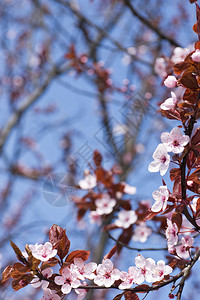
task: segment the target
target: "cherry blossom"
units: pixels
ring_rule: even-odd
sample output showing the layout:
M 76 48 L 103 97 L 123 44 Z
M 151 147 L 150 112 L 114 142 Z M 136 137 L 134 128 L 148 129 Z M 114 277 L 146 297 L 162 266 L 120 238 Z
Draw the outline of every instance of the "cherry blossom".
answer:
M 118 136 L 126 134 L 128 131 L 128 127 L 124 124 L 116 124 L 114 128 L 113 129 L 113 135 Z
M 155 269 L 156 265 L 154 260 L 150 258 L 145 259 L 142 255 L 138 254 L 138 255 L 135 259 L 135 263 L 136 267 L 140 269 L 140 273 L 137 275 L 136 282 L 137 284 L 141 284 L 145 280 L 148 282 L 154 282 L 153 275 L 152 275 Z
M 91 211 L 89 215 L 89 218 L 91 223 L 95 223 L 100 226 L 102 222 L 102 219 L 100 215 L 95 211 Z
M 191 56 L 192 60 L 196 62 L 200 62 L 200 51 L 198 48 Z
M 173 52 L 173 56 L 171 58 L 172 62 L 175 64 L 184 60 L 188 53 L 189 49 L 187 48 L 176 47 Z
M 161 176 L 165 175 L 169 166 L 170 161 L 170 157 L 168 153 L 167 154 L 167 149 L 164 144 L 159 144 L 154 152 L 152 158 L 153 156 L 154 161 L 149 164 L 148 170 L 151 172 L 156 172 L 160 171 Z
M 146 242 L 147 238 L 151 235 L 152 231 L 151 228 L 147 227 L 145 222 L 141 222 L 134 230 L 134 233 L 132 238 L 134 241 L 138 241 L 143 243 Z
M 189 143 L 190 139 L 188 135 L 182 135 L 181 131 L 179 127 L 176 127 L 172 129 L 170 133 L 166 132 L 163 132 L 161 135 L 161 140 L 166 147 L 168 152 L 179 153 L 183 152 L 185 146 Z
M 80 286 L 81 284 L 79 280 L 78 279 L 78 274 L 76 271 L 72 270 L 71 270 L 67 267 L 66 267 L 61 270 L 61 276 L 56 276 L 54 280 L 57 285 L 62 285 L 61 290 L 63 294 L 68 294 L 70 293 L 72 288 L 76 288 Z
M 175 76 L 170 76 L 172 75 L 169 76 L 165 79 L 164 84 L 166 87 L 171 88 L 175 87 L 177 84 L 177 80 Z
M 181 245 L 177 246 L 176 248 L 176 252 L 178 256 L 184 259 L 187 259 L 189 256 L 189 250 L 193 245 L 194 240 L 191 236 L 187 235 L 189 236 L 182 237 L 181 241 Z
M 139 277 L 140 271 L 137 267 L 129 267 L 128 272 L 127 274 L 127 272 L 123 272 L 122 270 L 120 277 L 120 278 L 122 281 L 122 282 L 119 286 L 118 288 L 121 289 L 129 289 L 135 282 L 136 284 L 137 279 L 138 275 Z
M 115 221 L 115 225 L 121 228 L 125 228 L 126 229 L 130 227 L 130 225 L 134 224 L 137 220 L 137 216 L 135 212 L 136 211 L 130 210 L 128 211 L 120 211 L 118 215 L 118 219 Z
M 41 286 L 43 290 L 47 289 L 47 288 L 49 284 L 49 282 L 45 280 L 41 280 L 38 278 L 39 277 L 35 275 L 32 281 L 31 282 L 32 287 L 37 288 L 40 286 Z M 50 268 L 48 268 L 42 271 L 42 275 L 47 278 L 50 278 L 52 276 L 53 272 L 54 271 Z
M 53 247 L 51 243 L 50 242 L 46 242 L 44 245 L 36 243 L 35 245 L 31 245 L 29 246 L 32 252 L 32 255 L 37 259 L 43 261 L 47 261 L 51 258 L 55 256 L 57 254 L 57 250 L 56 249 L 52 249 Z
M 176 94 L 173 92 L 171 92 L 171 98 L 166 99 L 160 106 L 161 109 L 164 110 L 169 110 L 174 109 L 178 101 Z
M 173 223 L 168 219 L 167 218 L 167 223 L 166 236 L 168 240 L 168 246 L 172 246 L 176 244 L 177 244 L 178 240 L 178 228 L 176 224 L 177 223 Z
M 123 192 L 127 194 L 132 195 L 136 194 L 137 189 L 135 189 L 137 188 L 126 183 L 121 182 L 124 184 L 124 191 Z
M 84 299 L 87 293 L 88 292 L 84 289 L 75 289 L 75 293 L 76 292 L 78 296 L 77 295 L 77 300 L 81 300 Z M 86 282 L 84 282 L 81 284 L 86 286 L 87 285 Z
M 59 300 L 61 299 L 59 295 L 55 293 L 57 292 L 53 290 L 52 290 L 48 288 L 49 289 L 45 289 L 43 292 L 43 298 L 42 296 L 41 300 Z
M 166 67 L 166 63 L 164 58 L 157 58 L 155 62 L 154 69 L 155 73 L 159 75 L 163 78 L 167 76 Z
M 97 184 L 96 176 L 94 175 L 89 174 L 88 171 L 85 171 L 85 178 L 79 181 L 79 185 L 81 189 L 90 189 L 94 188 Z
M 97 276 L 94 273 L 97 267 L 97 264 L 93 262 L 87 263 L 89 264 L 84 264 L 84 261 L 80 258 L 75 258 L 74 261 L 74 265 L 73 263 L 70 267 L 70 271 L 71 270 L 77 271 L 77 278 L 81 280 L 84 280 L 86 278 L 91 280 L 95 278 Z
M 159 281 L 163 279 L 164 277 L 165 276 L 170 274 L 174 270 L 169 266 L 164 264 L 166 263 L 162 260 L 159 260 L 157 263 L 156 267 L 154 269 L 153 276 L 152 274 L 154 281 Z
M 120 279 L 120 275 L 121 275 L 119 270 L 113 267 L 113 264 L 110 259 L 107 259 L 103 261 L 103 263 L 98 265 L 97 270 L 97 275 L 94 280 L 94 283 L 99 286 L 101 286 L 110 287 L 115 281 Z
M 116 204 L 116 200 L 112 198 L 110 198 L 108 194 L 105 194 L 102 198 L 98 199 L 95 200 L 95 204 L 97 207 L 96 211 L 99 215 L 110 214 L 113 210 L 113 208 Z
M 153 197 L 156 201 L 153 205 L 151 209 L 154 212 L 158 212 L 162 210 L 163 211 L 165 210 L 167 206 L 167 202 L 169 195 L 169 191 L 167 190 L 167 186 L 160 186 L 159 189 L 159 191 L 154 191 L 152 194 Z

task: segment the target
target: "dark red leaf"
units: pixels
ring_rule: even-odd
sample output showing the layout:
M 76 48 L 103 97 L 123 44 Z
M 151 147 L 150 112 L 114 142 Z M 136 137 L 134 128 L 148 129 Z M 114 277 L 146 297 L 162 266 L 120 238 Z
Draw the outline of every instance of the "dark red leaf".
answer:
M 60 258 L 62 259 L 68 254 L 70 246 L 70 242 L 66 235 L 66 230 L 65 230 L 57 225 L 54 224 L 50 229 L 49 234 L 49 240 L 51 244 L 52 244 L 54 249 L 57 249 L 57 253 Z
M 83 261 L 85 261 L 89 258 L 90 254 L 90 251 L 80 250 L 76 250 L 72 252 L 66 257 L 65 262 L 72 263 L 74 262 L 74 258 L 82 258 Z
M 177 226 L 179 230 L 180 230 L 182 223 L 182 214 L 179 212 L 175 212 L 172 216 L 172 223 L 176 223 Z
M 107 259 L 109 259 L 116 253 L 117 249 L 117 245 L 115 245 L 109 252 L 109 253 L 104 256 L 104 260 Z

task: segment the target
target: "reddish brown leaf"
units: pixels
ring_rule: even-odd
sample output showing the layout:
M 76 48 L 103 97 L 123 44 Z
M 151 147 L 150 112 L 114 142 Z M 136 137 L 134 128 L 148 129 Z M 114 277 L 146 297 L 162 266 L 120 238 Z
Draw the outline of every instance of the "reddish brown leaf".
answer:
M 26 274 L 24 275 L 23 275 L 19 278 L 13 281 L 12 284 L 12 288 L 16 291 L 17 291 L 22 288 L 26 286 L 31 282 L 34 277 L 33 275 Z
M 199 39 L 200 41 L 200 8 L 196 2 L 196 11 L 197 25 L 197 31 Z
M 181 194 L 181 183 L 180 178 L 176 178 L 178 179 L 175 179 L 173 189 L 173 193 L 178 196 L 182 195 Z
M 65 262 L 72 263 L 74 262 L 74 258 L 82 258 L 83 261 L 85 261 L 89 258 L 90 254 L 90 251 L 80 250 L 77 250 L 73 251 L 66 257 Z
M 141 284 L 143 285 L 140 285 L 134 288 L 135 291 L 138 292 L 145 292 L 149 291 L 149 286 L 145 284 Z
M 98 168 L 101 166 L 102 160 L 103 159 L 101 154 L 96 150 L 95 150 L 93 155 L 93 159 L 96 166 Z
M 104 259 L 109 259 L 116 253 L 117 249 L 117 245 L 115 245 L 109 252 L 109 253 L 105 255 L 103 259 L 106 260 Z
M 66 235 L 66 230 L 65 230 L 57 225 L 54 224 L 50 229 L 49 234 L 49 240 L 51 244 L 52 244 L 54 249 L 57 249 L 57 253 L 60 258 L 62 259 L 68 254 L 70 246 L 70 242 Z
M 158 214 L 160 212 L 154 212 L 150 210 L 152 209 L 149 209 L 145 215 L 144 220 L 150 220 Z
M 179 212 L 175 212 L 172 216 L 172 223 L 176 223 L 177 226 L 179 230 L 180 230 L 182 223 L 182 214 Z
M 10 242 L 11 246 L 13 249 L 19 261 L 23 262 L 21 263 L 26 263 L 26 260 L 22 254 L 21 250 L 18 248 L 16 244 L 14 244 L 11 240 Z
M 122 296 L 123 298 L 124 293 L 116 295 L 114 299 L 112 300 L 121 300 Z
M 136 293 L 134 293 L 130 291 L 126 291 L 124 294 L 125 300 L 139 300 L 139 298 Z
M 196 208 L 196 215 L 194 216 L 199 217 L 200 215 L 200 198 L 198 198 Z
M 57 258 L 53 257 L 54 258 L 50 258 L 47 262 L 43 262 L 41 266 L 41 270 L 43 271 L 44 269 L 52 267 L 59 263 L 59 260 Z
M 170 177 L 171 181 L 174 181 L 176 178 L 181 176 L 181 172 L 180 168 L 174 168 L 170 170 Z
M 11 277 L 11 274 L 13 270 L 13 267 L 14 266 L 11 265 L 7 266 L 4 270 L 2 275 L 2 279 L 1 283 L 2 283 L 7 280 Z
M 183 71 L 190 67 L 190 64 L 184 61 L 182 62 L 180 62 L 174 65 L 173 68 L 175 74 L 177 75 L 181 75 Z

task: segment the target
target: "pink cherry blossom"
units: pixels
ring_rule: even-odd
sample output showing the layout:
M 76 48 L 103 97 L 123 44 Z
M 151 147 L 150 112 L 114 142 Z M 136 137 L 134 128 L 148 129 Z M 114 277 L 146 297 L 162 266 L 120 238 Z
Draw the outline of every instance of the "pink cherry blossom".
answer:
M 100 215 L 95 211 L 91 211 L 89 215 L 90 223 L 93 223 L 91 224 L 95 223 L 100 226 L 102 222 L 102 219 Z
M 97 270 L 97 275 L 94 279 L 94 283 L 99 286 L 102 286 L 109 287 L 114 284 L 115 281 L 120 279 L 120 275 L 121 275 L 119 270 L 113 267 L 113 264 L 110 259 L 106 259 L 103 263 L 98 265 Z
M 198 48 L 191 56 L 192 60 L 196 62 L 200 62 L 200 51 Z
M 172 75 L 169 76 L 165 79 L 164 84 L 166 87 L 171 88 L 175 87 L 177 84 L 177 80 L 175 76 L 170 76 Z
M 191 236 L 187 235 L 189 236 L 182 237 L 181 241 L 181 245 L 177 246 L 176 248 L 176 252 L 178 256 L 184 259 L 187 259 L 189 256 L 189 250 L 193 245 L 194 240 Z
M 87 263 L 89 264 L 84 264 L 84 261 L 80 258 L 76 258 L 75 257 L 74 262 L 75 263 L 70 266 L 70 270 L 78 271 L 77 272 L 78 276 L 77 278 L 81 280 L 84 280 L 86 278 L 91 280 L 95 278 L 97 276 L 94 273 L 97 267 L 97 264 L 93 262 Z
M 134 233 L 132 238 L 134 241 L 138 241 L 143 243 L 146 242 L 147 238 L 151 235 L 152 231 L 151 228 L 147 227 L 145 222 L 141 222 L 134 230 Z
M 59 300 L 61 299 L 59 295 L 55 293 L 57 292 L 56 291 L 48 289 L 45 289 L 43 292 L 43 298 L 42 296 L 41 300 Z
M 39 277 L 35 275 L 33 279 L 30 284 L 33 286 L 31 287 L 37 288 L 41 286 L 43 290 L 47 289 L 47 288 L 49 284 L 49 282 L 45 280 L 41 280 L 38 278 Z M 53 272 L 54 271 L 50 268 L 48 268 L 42 271 L 42 275 L 47 278 L 50 278 L 52 276 Z
M 174 109 L 178 101 L 176 94 L 173 92 L 171 92 L 171 98 L 166 99 L 164 102 L 164 103 L 161 104 L 160 107 L 162 110 L 169 110 Z
M 154 281 L 159 281 L 163 279 L 164 277 L 165 276 L 170 274 L 174 270 L 169 266 L 164 264 L 166 263 L 162 260 L 159 260 L 157 263 L 156 267 L 154 269 L 153 274 L 152 276 Z
M 178 228 L 176 224 L 177 223 L 172 223 L 168 218 L 167 221 L 167 226 L 166 233 L 166 237 L 168 240 L 168 246 L 175 246 L 173 245 L 177 244 L 178 240 Z
M 168 152 L 179 153 L 183 152 L 185 146 L 189 143 L 190 139 L 189 136 L 185 135 L 182 135 L 181 131 L 179 127 L 176 127 L 172 129 L 170 133 L 166 132 L 163 132 L 161 135 L 161 140 L 166 147 Z
M 128 211 L 120 211 L 118 214 L 118 218 L 115 222 L 115 225 L 121 228 L 125 228 L 125 229 L 130 227 L 130 225 L 134 224 L 137 220 L 137 216 L 135 212 L 136 211 L 130 210 Z
M 67 267 L 66 267 L 62 269 L 61 274 L 63 275 L 59 276 L 56 276 L 54 280 L 57 285 L 62 285 L 61 290 L 63 294 L 68 294 L 70 293 L 72 288 L 76 288 L 80 286 L 81 284 L 81 283 L 78 279 L 78 274 L 76 271 L 72 270 L 71 270 Z
M 110 214 L 113 210 L 113 208 L 116 204 L 116 200 L 112 198 L 107 194 L 105 194 L 102 198 L 98 199 L 95 200 L 95 204 L 97 207 L 96 211 L 99 215 Z
M 175 64 L 184 60 L 188 53 L 190 52 L 189 49 L 186 48 L 176 47 L 173 52 L 173 55 L 171 59 L 174 64 Z
M 123 192 L 127 194 L 132 195 L 136 194 L 137 189 L 135 189 L 137 188 L 126 183 L 122 183 L 124 184 L 124 191 Z
M 136 284 L 137 278 L 140 274 L 140 270 L 136 267 L 129 267 L 128 272 L 127 274 L 127 272 L 123 272 L 122 270 L 120 277 L 120 278 L 122 281 L 122 282 L 119 286 L 118 288 L 121 289 L 129 289 L 135 282 Z
M 163 211 L 165 210 L 167 206 L 167 202 L 169 195 L 169 191 L 167 190 L 167 186 L 160 186 L 159 189 L 159 191 L 154 191 L 152 194 L 153 197 L 156 201 L 153 205 L 151 209 L 154 212 L 158 212 L 162 210 Z
M 166 67 L 166 63 L 164 58 L 157 58 L 155 62 L 154 69 L 155 73 L 159 75 L 159 76 L 163 78 L 167 76 Z
M 152 158 L 153 156 L 154 161 L 149 164 L 148 170 L 151 172 L 156 172 L 160 171 L 161 176 L 165 175 L 169 166 L 170 161 L 170 157 L 168 153 L 167 154 L 167 149 L 164 144 L 159 144 L 154 152 Z
M 77 300 L 80 300 L 84 299 L 87 293 L 87 290 L 83 289 L 75 289 L 75 293 L 76 292 L 78 296 L 77 295 Z M 88 283 L 84 282 L 81 284 L 87 286 L 87 284 Z
M 31 245 L 29 246 L 32 252 L 32 255 L 37 259 L 43 261 L 47 261 L 51 258 L 55 256 L 57 254 L 57 250 L 56 249 L 52 249 L 53 247 L 51 243 L 50 242 L 46 242 L 44 245 L 40 244 Z
M 145 259 L 142 255 L 138 254 L 138 255 L 135 259 L 135 263 L 136 267 L 140 269 L 140 273 L 137 275 L 136 282 L 137 284 L 141 284 L 145 280 L 148 282 L 154 282 L 153 275 L 152 275 L 155 269 L 156 265 L 154 260 L 150 258 Z
M 94 175 L 92 175 L 87 172 L 85 175 L 85 178 L 79 181 L 79 184 L 80 188 L 85 190 L 86 189 L 90 189 L 94 188 L 97 184 L 96 176 Z

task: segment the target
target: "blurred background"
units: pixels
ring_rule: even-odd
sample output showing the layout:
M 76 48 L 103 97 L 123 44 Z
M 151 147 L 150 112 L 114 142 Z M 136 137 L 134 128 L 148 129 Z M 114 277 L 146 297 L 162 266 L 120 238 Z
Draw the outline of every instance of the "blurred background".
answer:
M 137 0 L 131 1 L 119 0 L 1 0 L 0 11 L 1 28 L 0 35 L 0 188 L 0 210 L 1 220 L 0 243 L 0 271 L 17 259 L 8 241 L 13 240 L 23 251 L 25 244 L 45 243 L 48 239 L 48 230 L 54 223 L 66 229 L 67 235 L 71 242 L 71 250 L 80 249 L 91 250 L 91 259 L 98 261 L 114 246 L 114 241 L 107 238 L 102 246 L 102 238 L 105 234 L 99 226 L 93 223 L 87 214 L 81 221 L 77 222 L 77 210 L 73 202 L 73 197 L 83 195 L 83 191 L 77 188 L 77 184 L 84 176 L 84 171 L 91 168 L 93 152 L 96 148 L 103 156 L 103 166 L 109 170 L 115 163 L 123 170 L 120 179 L 136 187 L 138 192 L 131 198 L 133 208 L 142 200 L 153 202 L 151 195 L 162 183 L 159 173 L 148 173 L 148 166 L 152 159 L 152 154 L 160 141 L 160 132 L 170 130 L 179 123 L 173 121 L 169 122 L 159 114 L 159 103 L 170 97 L 170 90 L 163 86 L 163 80 L 171 71 L 170 66 L 192 50 L 196 37 L 191 28 L 196 21 L 195 6 L 184 0 Z M 0 299 L 40 299 L 41 291 L 30 286 L 17 292 L 13 292 L 8 282 L 0 286 Z M 125 271 L 133 264 L 137 252 L 124 248 L 119 257 L 114 259 L 116 267 Z M 139 247 L 166 246 L 165 237 L 152 234 L 145 245 L 132 241 L 130 245 Z M 194 288 L 185 290 L 184 299 L 197 299 L 200 287 L 197 278 L 188 284 Z M 89 295 L 87 299 L 113 299 L 118 292 L 100 290 Z M 167 299 L 169 287 L 148 296 L 147 299 Z M 146 251 L 141 254 L 157 259 L 165 257 L 163 252 L 150 253 Z M 167 174 L 163 177 L 170 189 L 170 180 Z M 72 293 L 65 299 L 75 299 Z

